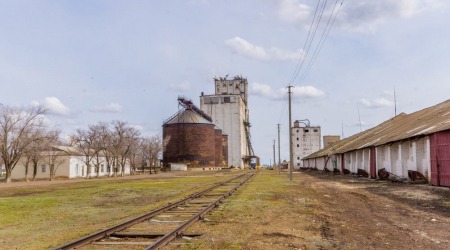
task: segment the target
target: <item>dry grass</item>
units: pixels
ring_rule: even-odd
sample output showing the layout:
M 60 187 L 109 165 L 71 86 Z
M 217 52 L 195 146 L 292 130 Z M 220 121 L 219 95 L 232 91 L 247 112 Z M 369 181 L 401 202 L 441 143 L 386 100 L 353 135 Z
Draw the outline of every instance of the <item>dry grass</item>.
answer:
M 206 221 L 193 226 L 189 231 L 196 232 L 208 232 L 202 236 L 194 239 L 187 243 L 183 242 L 181 246 L 185 249 L 289 249 L 322 248 L 327 249 L 333 246 L 322 240 L 321 228 L 316 222 L 321 219 L 316 210 L 318 205 L 313 197 L 318 194 L 312 189 L 301 190 L 301 181 L 297 180 L 291 183 L 287 179 L 286 174 L 279 175 L 277 171 L 263 171 L 224 203 L 220 208 L 206 217 Z M 172 244 L 170 248 L 178 248 L 177 244 Z
M 20 187 L 2 188 L 0 195 L 0 249 L 46 249 L 60 245 L 82 236 L 134 217 L 152 209 L 165 205 L 169 202 L 183 198 L 192 193 L 203 188 L 207 184 L 227 179 L 227 173 L 203 172 L 188 174 L 185 173 L 170 177 L 133 180 L 112 179 L 94 180 L 86 182 L 36 186 L 32 187 Z

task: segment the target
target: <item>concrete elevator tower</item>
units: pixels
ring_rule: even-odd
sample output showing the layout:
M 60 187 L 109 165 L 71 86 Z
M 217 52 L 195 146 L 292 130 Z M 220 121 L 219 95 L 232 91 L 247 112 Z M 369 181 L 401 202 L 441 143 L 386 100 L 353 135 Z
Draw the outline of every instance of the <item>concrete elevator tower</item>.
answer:
M 222 129 L 223 133 L 228 134 L 228 166 L 241 167 L 247 167 L 250 163 L 252 158 L 255 158 L 250 139 L 250 128 L 248 104 L 248 84 L 247 79 L 240 76 L 236 76 L 232 79 L 220 78 L 218 79 L 214 78 L 215 90 L 215 95 L 204 95 L 203 92 L 200 98 L 200 109 L 212 118 L 214 124 Z

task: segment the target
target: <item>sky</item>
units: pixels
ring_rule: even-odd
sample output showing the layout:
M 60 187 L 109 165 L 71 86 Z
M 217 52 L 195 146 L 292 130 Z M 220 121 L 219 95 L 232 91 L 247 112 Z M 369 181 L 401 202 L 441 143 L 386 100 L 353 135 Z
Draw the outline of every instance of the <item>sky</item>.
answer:
M 249 105 L 253 149 L 264 165 L 273 162 L 273 140 L 277 140 L 277 124 L 281 124 L 281 159 L 289 159 L 288 136 L 289 121 L 287 85 L 293 85 L 292 106 L 292 121 L 308 119 L 311 125 L 321 126 L 322 135 L 339 135 L 347 137 L 376 125 L 402 112 L 411 113 L 447 100 L 450 96 L 450 2 L 446 0 L 328 0 L 226 0 L 161 0 L 157 1 L 129 0 L 39 0 L 0 0 L 0 104 L 21 107 L 41 106 L 47 109 L 46 120 L 49 126 L 60 129 L 65 137 L 79 128 L 85 129 L 91 124 L 121 120 L 140 130 L 143 136 L 162 135 L 162 122 L 178 111 L 178 96 L 188 97 L 198 106 L 200 93 L 214 94 L 214 77 L 234 76 L 238 75 L 247 78 L 249 83 Z

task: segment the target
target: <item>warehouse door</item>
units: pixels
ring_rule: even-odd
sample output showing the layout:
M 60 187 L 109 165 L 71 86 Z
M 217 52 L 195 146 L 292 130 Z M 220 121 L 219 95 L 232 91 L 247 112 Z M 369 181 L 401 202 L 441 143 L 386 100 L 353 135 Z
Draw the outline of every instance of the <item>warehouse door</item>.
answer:
M 430 147 L 431 169 L 431 184 L 438 186 L 450 186 L 450 130 L 446 131 L 434 133 L 430 138 Z
M 376 172 L 376 149 L 375 147 L 371 147 L 370 150 L 370 176 L 371 178 L 375 178 L 377 177 Z

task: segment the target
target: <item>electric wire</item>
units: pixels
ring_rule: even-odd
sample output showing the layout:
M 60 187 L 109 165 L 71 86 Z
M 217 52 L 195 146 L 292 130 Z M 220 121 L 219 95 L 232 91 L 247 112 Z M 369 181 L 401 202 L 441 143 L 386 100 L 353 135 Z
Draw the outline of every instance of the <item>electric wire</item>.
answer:
M 328 0 L 325 0 L 322 5 L 323 6 L 316 6 L 321 8 L 320 14 L 318 17 L 316 23 L 313 17 L 313 21 L 312 23 L 313 27 L 313 30 L 312 35 L 309 40 L 307 38 L 307 43 L 306 48 L 303 49 L 307 52 L 305 52 L 304 57 L 300 66 L 300 68 L 298 72 L 296 72 L 295 77 L 291 83 L 295 81 L 297 78 L 300 72 L 300 69 L 304 67 L 303 66 L 305 62 L 308 58 L 309 53 L 312 45 L 313 45 L 314 39 L 321 22 L 324 12 Z
M 317 47 L 316 47 L 312 56 L 312 59 L 310 60 L 306 69 L 301 76 L 299 80 L 299 82 L 303 82 L 310 71 L 322 48 L 324 43 L 330 32 L 335 22 L 337 16 L 344 1 L 345 0 L 342 0 L 340 5 L 338 5 L 339 0 L 336 0 L 335 4 L 328 19 L 326 26 L 318 43 Z M 337 6 L 339 6 L 337 10 L 338 11 L 335 11 Z
M 310 26 L 309 29 L 305 43 L 303 46 L 302 55 L 299 59 L 297 63 L 296 67 L 292 76 L 289 82 L 290 83 L 294 82 L 300 72 L 306 58 L 308 50 L 306 49 L 311 33 L 312 27 L 313 29 L 314 24 L 317 14 L 321 0 L 319 0 L 317 3 L 312 21 Z

